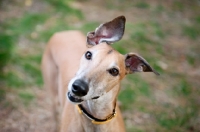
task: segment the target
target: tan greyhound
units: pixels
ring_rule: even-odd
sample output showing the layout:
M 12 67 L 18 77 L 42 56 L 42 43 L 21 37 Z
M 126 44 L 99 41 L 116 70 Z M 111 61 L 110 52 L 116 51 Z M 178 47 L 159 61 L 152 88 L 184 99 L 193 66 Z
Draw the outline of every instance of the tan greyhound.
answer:
M 125 16 L 119 16 L 111 21 L 100 25 L 94 32 L 89 32 L 86 39 L 79 31 L 69 31 L 56 33 L 50 40 L 43 55 L 42 64 L 42 69 L 45 86 L 53 92 L 51 93 L 55 96 L 58 89 L 58 96 L 62 109 L 60 128 L 60 132 L 124 132 L 125 130 L 123 120 L 118 106 L 116 102 L 118 94 L 120 90 L 120 81 L 124 78 L 126 74 L 143 71 L 146 72 L 153 72 L 158 74 L 147 62 L 147 61 L 140 56 L 134 53 L 129 53 L 123 56 L 109 45 L 121 39 L 124 33 L 125 25 Z M 52 97 L 54 101 L 56 99 Z

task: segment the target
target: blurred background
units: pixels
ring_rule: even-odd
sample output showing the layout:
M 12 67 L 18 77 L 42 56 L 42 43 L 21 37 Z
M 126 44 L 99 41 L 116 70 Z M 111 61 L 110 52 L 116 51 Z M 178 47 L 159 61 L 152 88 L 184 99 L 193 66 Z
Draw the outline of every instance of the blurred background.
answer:
M 80 30 L 85 33 L 92 31 L 101 23 L 109 21 L 120 15 L 126 16 L 127 20 L 125 34 L 122 40 L 113 45 L 115 49 L 124 54 L 128 52 L 136 52 L 145 58 L 161 75 L 157 76 L 152 73 L 138 73 L 129 75 L 123 80 L 119 100 L 125 123 L 127 132 L 200 132 L 200 28 L 200 0 L 108 0 L 106 1 L 98 0 L 2 0 L 0 2 L 0 132 L 52 132 L 55 123 L 52 116 L 51 109 L 51 102 L 43 87 L 43 83 L 40 68 L 41 57 L 46 44 L 52 34 L 58 31 L 69 30 L 73 29 Z

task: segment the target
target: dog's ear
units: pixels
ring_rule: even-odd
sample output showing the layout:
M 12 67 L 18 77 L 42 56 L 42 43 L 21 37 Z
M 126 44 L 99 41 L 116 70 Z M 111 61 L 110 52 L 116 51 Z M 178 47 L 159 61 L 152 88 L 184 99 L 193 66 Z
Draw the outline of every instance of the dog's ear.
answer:
M 125 22 L 126 20 L 124 16 L 120 16 L 116 18 L 109 22 L 107 22 L 103 24 L 102 24 L 98 27 L 97 27 L 95 31 L 91 32 L 88 32 L 87 37 L 87 41 L 88 45 L 97 45 L 102 42 L 107 42 L 105 43 L 110 44 L 114 42 L 119 41 L 122 37 L 124 33 L 125 26 Z
M 130 54 L 126 54 L 125 57 L 125 64 L 127 71 L 127 73 L 142 72 L 153 72 L 157 75 L 161 75 L 153 69 L 144 58 L 138 55 L 133 53 L 128 53 Z

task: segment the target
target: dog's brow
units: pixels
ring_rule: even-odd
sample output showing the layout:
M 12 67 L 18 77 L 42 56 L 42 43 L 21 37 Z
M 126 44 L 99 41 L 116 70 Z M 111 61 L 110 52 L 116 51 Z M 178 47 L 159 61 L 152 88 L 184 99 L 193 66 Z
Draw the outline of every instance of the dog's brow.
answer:
M 114 61 L 111 63 L 110 63 L 109 67 L 112 68 L 114 67 L 120 69 L 116 62 Z

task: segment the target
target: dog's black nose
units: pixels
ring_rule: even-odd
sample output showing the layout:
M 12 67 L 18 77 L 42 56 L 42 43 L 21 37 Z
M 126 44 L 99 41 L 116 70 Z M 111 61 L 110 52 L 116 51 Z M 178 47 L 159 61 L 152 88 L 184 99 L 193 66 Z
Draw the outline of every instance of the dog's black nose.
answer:
M 89 89 L 87 83 L 85 81 L 78 79 L 80 80 L 76 80 L 72 85 L 72 91 L 75 95 L 80 96 L 85 96 L 88 92 Z

